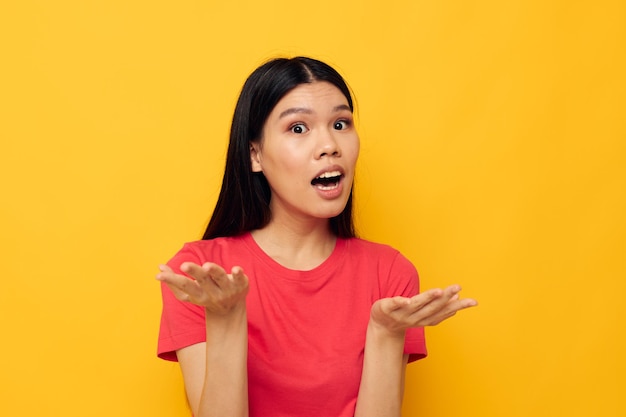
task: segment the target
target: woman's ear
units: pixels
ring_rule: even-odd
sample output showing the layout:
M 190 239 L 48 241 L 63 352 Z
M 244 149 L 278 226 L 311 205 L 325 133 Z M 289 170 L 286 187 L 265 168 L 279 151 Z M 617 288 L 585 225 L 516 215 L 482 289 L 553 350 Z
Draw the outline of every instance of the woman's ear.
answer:
M 250 148 L 250 152 L 251 164 L 252 172 L 262 172 L 262 168 L 260 160 L 260 156 L 258 148 L 258 144 L 254 143 L 251 143 Z

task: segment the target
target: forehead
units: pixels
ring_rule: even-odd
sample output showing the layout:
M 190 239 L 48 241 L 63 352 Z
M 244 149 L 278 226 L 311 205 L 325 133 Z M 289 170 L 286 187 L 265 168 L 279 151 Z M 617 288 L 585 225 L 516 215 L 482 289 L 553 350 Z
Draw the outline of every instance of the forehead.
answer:
M 313 111 L 323 111 L 329 109 L 333 109 L 343 105 L 348 105 L 348 100 L 338 88 L 329 82 L 321 81 L 311 83 L 301 84 L 294 88 L 281 98 L 272 111 L 270 117 L 279 117 L 282 113 L 291 108 L 298 108 L 309 109 Z

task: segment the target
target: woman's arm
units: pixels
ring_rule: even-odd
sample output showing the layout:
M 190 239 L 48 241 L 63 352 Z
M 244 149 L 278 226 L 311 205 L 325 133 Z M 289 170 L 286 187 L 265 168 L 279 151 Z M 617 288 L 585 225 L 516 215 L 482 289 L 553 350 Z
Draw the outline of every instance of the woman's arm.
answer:
M 408 355 L 404 355 L 404 333 L 395 335 L 389 333 L 387 329 L 378 325 L 370 320 L 367 331 L 363 370 L 355 414 L 355 417 L 400 417 L 404 385 L 405 368 L 408 361 Z
M 456 284 L 443 290 L 436 288 L 410 298 L 398 297 L 380 299 L 373 304 L 369 323 L 367 329 L 362 377 L 356 406 L 355 417 L 400 417 L 404 385 L 405 368 L 409 357 L 404 354 L 405 333 L 408 328 L 435 325 L 452 316 L 459 310 L 477 305 L 474 299 L 459 299 L 460 287 Z
M 189 403 L 195 417 L 216 416 L 244 417 L 248 415 L 247 364 L 247 325 L 245 307 L 231 316 L 227 317 L 215 317 L 207 318 L 207 342 L 194 345 L 181 349 L 177 353 L 182 372 Z
M 195 417 L 248 417 L 247 360 L 247 322 L 245 298 L 248 288 L 248 279 L 240 268 L 233 268 L 232 274 L 228 274 L 220 267 L 214 264 L 197 265 L 190 263 L 186 263 L 181 266 L 181 270 L 194 278 L 194 280 L 175 274 L 166 266 L 162 267 L 157 279 L 165 282 L 172 290 L 178 299 L 191 302 L 205 307 L 206 323 L 206 342 L 197 344 L 178 350 L 177 355 L 181 368 L 189 403 Z

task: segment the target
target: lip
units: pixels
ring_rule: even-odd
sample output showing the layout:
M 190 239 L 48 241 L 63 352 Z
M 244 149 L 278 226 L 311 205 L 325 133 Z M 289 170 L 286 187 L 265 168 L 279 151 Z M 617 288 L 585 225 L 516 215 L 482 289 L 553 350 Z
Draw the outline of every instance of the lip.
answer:
M 316 178 L 327 172 L 338 171 L 341 175 L 338 182 L 337 187 L 329 190 L 324 190 L 314 186 L 312 186 L 320 197 L 326 200 L 333 200 L 343 195 L 344 183 L 345 175 L 345 171 L 342 166 L 336 165 L 331 165 L 319 171 L 313 178 Z
M 341 174 L 342 178 L 342 180 L 345 175 L 345 171 L 342 166 L 336 165 L 331 165 L 321 170 L 316 174 L 312 177 L 311 181 L 316 178 L 327 172 L 335 171 L 339 171 Z
M 313 187 L 318 195 L 325 200 L 333 200 L 343 195 L 344 183 L 344 177 L 342 176 L 339 181 L 336 188 L 325 190 L 321 189 L 317 187 Z

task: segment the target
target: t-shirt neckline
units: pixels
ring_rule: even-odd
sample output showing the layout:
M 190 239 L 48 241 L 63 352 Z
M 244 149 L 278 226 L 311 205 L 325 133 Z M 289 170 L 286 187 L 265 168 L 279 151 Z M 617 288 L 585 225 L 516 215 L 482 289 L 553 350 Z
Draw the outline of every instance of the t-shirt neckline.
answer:
M 276 261 L 266 253 L 263 250 L 257 243 L 249 231 L 243 237 L 243 241 L 252 253 L 256 257 L 280 277 L 285 279 L 301 281 L 308 280 L 313 280 L 325 276 L 338 268 L 344 255 L 347 244 L 347 239 L 337 237 L 334 249 L 331 253 L 321 264 L 310 270 L 296 270 L 285 267 Z

